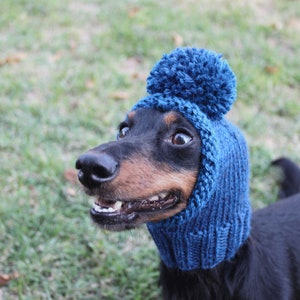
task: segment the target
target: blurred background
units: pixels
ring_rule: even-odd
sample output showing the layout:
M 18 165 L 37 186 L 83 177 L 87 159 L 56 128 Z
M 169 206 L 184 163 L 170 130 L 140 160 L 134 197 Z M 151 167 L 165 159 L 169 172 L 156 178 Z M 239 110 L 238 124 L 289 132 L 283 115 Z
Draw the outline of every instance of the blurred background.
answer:
M 145 95 L 145 81 L 152 66 L 163 54 L 179 46 L 205 47 L 222 53 L 236 74 L 238 82 L 238 100 L 227 117 L 242 129 L 248 140 L 251 154 L 251 197 L 254 209 L 267 205 L 276 198 L 275 181 L 268 166 L 271 160 L 284 155 L 300 161 L 300 2 L 296 0 L 236 0 L 166 0 L 162 1 L 142 0 L 105 1 L 101 0 L 0 0 L 0 247 L 0 299 L 160 299 L 160 291 L 157 284 L 159 260 L 155 246 L 144 227 L 133 232 L 111 233 L 98 230 L 90 221 L 89 210 L 92 201 L 81 192 L 76 177 L 74 162 L 81 153 L 94 146 L 115 138 L 117 125 L 135 102 Z

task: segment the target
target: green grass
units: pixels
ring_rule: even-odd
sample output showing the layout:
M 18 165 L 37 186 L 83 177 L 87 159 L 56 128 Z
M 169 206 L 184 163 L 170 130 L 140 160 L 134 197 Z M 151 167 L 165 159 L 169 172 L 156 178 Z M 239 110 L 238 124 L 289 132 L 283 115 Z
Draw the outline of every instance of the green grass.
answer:
M 19 277 L 0 288 L 0 299 L 159 299 L 160 292 L 157 286 L 158 270 L 158 256 L 154 245 L 145 228 L 133 232 L 111 233 L 99 231 L 89 220 L 90 201 L 66 173 L 71 174 L 78 155 L 95 145 L 114 138 L 117 124 L 136 101 L 145 94 L 145 79 L 154 63 L 165 53 L 179 45 L 209 48 L 223 53 L 238 77 L 238 100 L 228 118 L 241 127 L 249 142 L 252 168 L 251 195 L 254 207 L 261 207 L 274 200 L 276 190 L 268 165 L 271 159 L 284 155 L 291 157 L 300 163 L 300 62 L 300 3 L 296 1 L 231 1 L 227 0 L 175 1 L 114 1 L 92 0 L 84 1 L 60 0 L 0 0 L 0 221 L 0 275 L 18 273 Z

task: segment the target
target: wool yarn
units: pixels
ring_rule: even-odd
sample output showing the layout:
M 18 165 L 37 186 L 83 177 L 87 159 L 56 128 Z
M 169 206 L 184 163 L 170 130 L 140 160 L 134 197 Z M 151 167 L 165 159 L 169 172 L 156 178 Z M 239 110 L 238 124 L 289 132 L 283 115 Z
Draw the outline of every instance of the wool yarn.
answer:
M 240 130 L 223 117 L 229 111 L 236 98 L 236 77 L 227 62 L 221 55 L 209 50 L 193 48 L 178 48 L 163 56 L 153 68 L 147 80 L 147 89 L 148 95 L 134 105 L 133 110 L 140 108 L 154 108 L 165 112 L 173 110 L 180 113 L 191 122 L 198 132 L 201 140 L 201 158 L 199 169 L 198 178 L 191 196 L 185 209 L 174 216 L 158 222 L 148 222 L 147 226 L 157 246 L 162 260 L 170 268 L 178 268 L 182 270 L 205 269 L 212 268 L 223 261 L 232 259 L 237 251 L 249 236 L 251 211 L 249 199 L 249 161 L 247 144 Z

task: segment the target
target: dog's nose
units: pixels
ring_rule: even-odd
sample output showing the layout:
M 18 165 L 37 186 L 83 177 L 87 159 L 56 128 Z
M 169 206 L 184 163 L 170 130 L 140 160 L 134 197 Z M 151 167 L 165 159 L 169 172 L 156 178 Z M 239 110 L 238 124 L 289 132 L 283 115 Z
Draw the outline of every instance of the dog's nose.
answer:
M 118 164 L 113 157 L 105 153 L 101 153 L 87 152 L 79 157 L 76 162 L 76 169 L 78 169 L 78 178 L 81 183 L 85 186 L 91 189 L 96 187 L 100 184 L 104 182 L 108 181 L 114 178 L 116 174 L 118 168 Z

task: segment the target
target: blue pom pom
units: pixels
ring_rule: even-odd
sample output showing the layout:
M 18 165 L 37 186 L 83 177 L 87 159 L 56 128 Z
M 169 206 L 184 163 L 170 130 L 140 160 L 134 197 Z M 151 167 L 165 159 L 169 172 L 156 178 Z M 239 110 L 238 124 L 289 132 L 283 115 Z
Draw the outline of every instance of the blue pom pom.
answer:
M 149 94 L 159 93 L 168 96 L 177 97 L 197 104 L 204 113 L 211 119 L 219 119 L 230 110 L 230 108 L 236 97 L 236 79 L 234 74 L 227 62 L 222 59 L 222 55 L 216 53 L 205 49 L 187 48 L 177 48 L 169 54 L 165 54 L 159 62 L 153 68 L 147 80 L 147 90 Z

